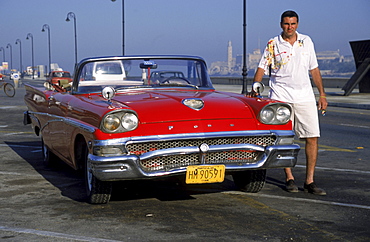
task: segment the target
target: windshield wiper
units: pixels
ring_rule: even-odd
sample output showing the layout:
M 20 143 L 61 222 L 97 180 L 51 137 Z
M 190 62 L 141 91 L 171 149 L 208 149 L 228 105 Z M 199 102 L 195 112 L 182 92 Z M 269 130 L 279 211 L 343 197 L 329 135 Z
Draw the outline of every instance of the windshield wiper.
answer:
M 199 89 L 199 87 L 195 85 L 191 84 L 187 84 L 171 83 L 161 83 L 157 85 L 162 86 L 171 86 L 186 87 L 192 87 L 196 89 Z
M 145 88 L 151 88 L 154 86 L 150 85 L 143 85 L 139 86 L 128 86 L 126 87 L 122 86 L 114 89 L 117 89 L 115 90 L 130 89 Z

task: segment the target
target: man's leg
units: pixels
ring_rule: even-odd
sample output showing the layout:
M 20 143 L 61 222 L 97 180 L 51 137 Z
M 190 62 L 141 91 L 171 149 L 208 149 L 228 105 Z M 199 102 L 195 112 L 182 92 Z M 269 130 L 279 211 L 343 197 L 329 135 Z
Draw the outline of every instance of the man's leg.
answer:
M 294 180 L 294 177 L 292 173 L 292 169 L 290 168 L 284 168 L 284 170 L 286 177 L 286 181 L 293 180 Z
M 314 175 L 318 154 L 318 139 L 319 138 L 316 137 L 312 138 L 306 138 L 305 146 L 306 162 L 306 181 L 305 179 L 306 184 L 310 184 L 310 183 L 314 182 Z M 286 168 L 284 169 L 286 176 L 286 181 L 293 180 L 294 180 L 294 176 L 293 176 L 291 168 Z
M 316 137 L 312 138 L 306 138 L 305 152 L 306 154 L 306 180 L 304 186 L 304 190 L 307 192 L 312 193 L 318 195 L 326 195 L 326 192 L 322 189 L 318 188 L 316 184 L 314 182 L 314 176 L 315 170 L 318 154 L 318 139 L 319 138 Z
M 316 137 L 312 138 L 306 138 L 305 150 L 306 158 L 306 184 L 311 184 L 313 181 L 314 183 L 314 176 L 315 168 L 317 160 L 318 154 L 318 138 Z

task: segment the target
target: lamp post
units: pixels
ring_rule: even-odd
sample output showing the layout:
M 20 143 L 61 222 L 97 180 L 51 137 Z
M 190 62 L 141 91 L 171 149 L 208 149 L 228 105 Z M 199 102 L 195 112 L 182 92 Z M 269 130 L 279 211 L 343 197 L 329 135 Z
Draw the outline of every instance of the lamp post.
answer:
M 76 21 L 76 16 L 73 12 L 69 12 L 67 15 L 66 21 L 69 22 L 71 17 L 72 19 L 73 17 L 74 23 L 74 33 L 75 49 L 75 67 L 77 64 L 77 60 L 78 62 L 77 55 L 77 38 Z
M 3 47 L 0 47 L 0 51 L 3 51 L 3 62 L 5 62 L 5 51 Z M 3 73 L 5 73 L 5 70 L 3 70 Z
M 122 54 L 124 57 L 125 53 L 125 22 L 124 7 L 124 0 L 120 0 L 122 1 Z M 112 0 L 110 1 L 114 2 L 117 0 Z
M 20 73 L 22 74 L 23 73 L 22 58 L 22 53 L 21 40 L 19 39 L 17 39 L 15 43 L 16 44 L 20 43 L 19 44 L 20 48 Z
M 34 79 L 34 54 L 33 35 L 30 33 L 28 33 L 26 38 L 27 40 L 31 38 L 31 46 L 32 62 L 32 68 L 31 66 L 32 70 L 32 79 Z
M 9 42 L 7 46 L 6 47 L 6 48 L 10 48 L 10 70 L 12 70 L 12 47 L 10 43 Z
M 49 69 L 51 72 L 51 49 L 50 34 L 50 26 L 48 24 L 44 24 L 42 28 L 42 32 L 45 32 L 45 29 L 49 30 L 48 31 L 48 45 L 49 49 L 48 47 L 49 51 Z
M 244 0 L 243 3 L 243 66 L 242 70 L 243 82 L 242 94 L 247 94 L 247 75 L 246 58 L 246 25 L 247 27 L 246 20 L 246 0 Z

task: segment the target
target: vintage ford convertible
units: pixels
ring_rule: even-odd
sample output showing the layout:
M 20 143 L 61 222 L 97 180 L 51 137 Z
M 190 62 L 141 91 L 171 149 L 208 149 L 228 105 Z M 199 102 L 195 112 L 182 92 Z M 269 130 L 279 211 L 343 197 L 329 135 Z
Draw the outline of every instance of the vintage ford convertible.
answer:
M 177 176 L 184 179 L 187 184 L 223 182 L 225 175 L 231 175 L 237 187 L 246 192 L 259 192 L 265 184 L 266 168 L 294 167 L 297 161 L 299 146 L 293 143 L 294 135 L 290 119 L 291 107 L 287 104 L 259 97 L 249 97 L 239 94 L 216 91 L 209 78 L 205 61 L 201 58 L 192 56 L 126 56 L 91 58 L 81 61 L 76 68 L 73 83 L 51 84 L 46 82 L 43 88 L 26 85 L 25 101 L 28 108 L 24 116 L 24 124 L 31 124 L 36 135 L 41 136 L 44 160 L 48 163 L 57 157 L 75 169 L 83 169 L 84 173 L 88 202 L 93 203 L 107 203 L 110 199 L 113 181 L 165 178 L 171 176 Z

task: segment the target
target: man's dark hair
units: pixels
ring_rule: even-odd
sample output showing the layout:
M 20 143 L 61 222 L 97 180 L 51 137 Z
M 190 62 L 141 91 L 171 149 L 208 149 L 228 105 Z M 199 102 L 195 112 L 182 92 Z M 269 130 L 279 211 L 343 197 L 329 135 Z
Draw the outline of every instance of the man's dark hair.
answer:
M 282 12 L 281 19 L 281 23 L 282 23 L 284 18 L 287 17 L 295 17 L 297 18 L 297 22 L 299 22 L 299 18 L 297 13 L 295 11 L 289 10 L 287 12 L 286 10 L 283 14 Z

